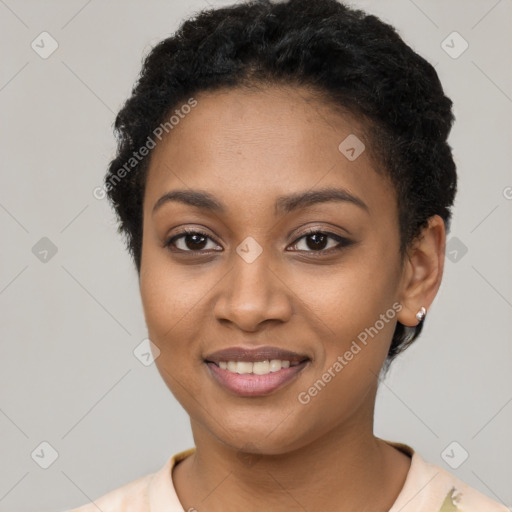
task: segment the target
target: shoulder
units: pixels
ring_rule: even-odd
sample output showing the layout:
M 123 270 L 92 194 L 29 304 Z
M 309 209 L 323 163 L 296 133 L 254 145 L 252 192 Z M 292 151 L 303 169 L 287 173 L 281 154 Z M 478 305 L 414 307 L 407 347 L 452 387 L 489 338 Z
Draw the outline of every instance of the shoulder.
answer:
M 508 508 L 464 482 L 442 468 L 432 464 L 428 464 L 436 473 L 435 479 L 439 479 L 436 485 L 440 490 L 436 499 L 440 502 L 439 512 L 449 511 L 458 512 L 509 512 Z
M 91 502 L 76 508 L 67 510 L 64 512 L 98 512 L 99 509 L 103 512 L 149 512 L 149 497 L 148 492 L 150 483 L 156 473 L 151 473 L 128 483 L 109 492 Z
M 458 478 L 440 466 L 427 462 L 409 446 L 398 443 L 392 443 L 395 447 L 408 454 L 412 457 L 410 469 L 403 488 L 390 512 L 425 512 L 510 512 L 507 507 L 487 496 Z
M 117 488 L 98 498 L 77 508 L 67 510 L 63 512 L 118 512 L 149 512 L 157 509 L 172 512 L 183 510 L 176 494 L 172 480 L 172 470 L 175 465 L 188 456 L 195 452 L 195 447 L 178 453 L 167 459 L 164 465 L 157 471 L 146 475 Z

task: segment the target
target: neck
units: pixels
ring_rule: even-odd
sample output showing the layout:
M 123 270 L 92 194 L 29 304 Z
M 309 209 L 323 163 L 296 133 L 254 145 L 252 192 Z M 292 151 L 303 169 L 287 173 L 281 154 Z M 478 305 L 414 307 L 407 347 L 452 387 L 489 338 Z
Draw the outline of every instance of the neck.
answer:
M 242 453 L 219 442 L 201 426 L 192 421 L 196 452 L 177 466 L 173 472 L 173 479 L 178 496 L 185 510 L 206 510 L 210 512 L 225 511 L 228 503 L 230 510 L 243 510 L 247 512 L 266 510 L 277 512 L 293 510 L 335 510 L 340 512 L 361 511 L 384 512 L 390 509 L 403 486 L 410 464 L 408 457 L 373 435 L 371 422 L 366 424 L 366 428 L 361 428 L 361 423 L 354 421 L 352 426 L 344 424 L 328 432 L 305 446 L 276 455 Z

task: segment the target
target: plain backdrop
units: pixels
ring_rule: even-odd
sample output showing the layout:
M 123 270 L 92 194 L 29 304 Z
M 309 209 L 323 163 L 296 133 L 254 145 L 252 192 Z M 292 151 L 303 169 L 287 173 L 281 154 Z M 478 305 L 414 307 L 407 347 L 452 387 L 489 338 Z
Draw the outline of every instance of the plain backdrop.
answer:
M 93 197 L 116 146 L 111 127 L 116 113 L 128 96 L 145 54 L 155 43 L 171 34 L 182 20 L 200 9 L 228 3 L 210 0 L 125 1 L 73 0 L 68 2 L 0 0 L 1 69 L 0 73 L 1 139 L 0 221 L 2 225 L 0 279 L 0 511 L 58 511 L 77 506 L 161 467 L 170 455 L 193 446 L 188 418 L 163 383 L 154 365 L 146 366 L 133 354 L 146 335 L 135 269 L 116 231 L 115 217 L 106 200 Z M 351 2 L 393 24 L 408 44 L 435 65 L 457 118 L 450 140 L 458 167 L 459 185 L 443 283 L 418 342 L 398 359 L 380 386 L 374 432 L 381 437 L 410 444 L 427 460 L 443 467 L 496 500 L 512 507 L 512 247 L 512 141 L 511 0 L 472 0 L 368 0 Z

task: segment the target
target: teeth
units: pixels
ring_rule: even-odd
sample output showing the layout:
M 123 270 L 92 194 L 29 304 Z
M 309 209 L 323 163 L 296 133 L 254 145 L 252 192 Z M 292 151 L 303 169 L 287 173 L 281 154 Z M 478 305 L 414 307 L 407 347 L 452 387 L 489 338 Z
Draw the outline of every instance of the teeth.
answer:
M 247 374 L 252 373 L 253 369 L 253 363 L 249 362 L 238 361 L 237 364 L 236 372 L 240 374 Z
M 290 361 L 284 360 L 267 360 L 256 362 L 236 361 L 220 362 L 218 364 L 221 369 L 240 374 L 246 374 L 265 375 L 269 373 L 278 371 L 284 368 L 288 368 L 291 366 L 295 366 L 299 364 L 298 362 L 290 363 Z
M 252 373 L 256 374 L 257 375 L 264 375 L 270 373 L 270 365 L 269 361 L 265 360 L 267 361 L 255 362 L 253 364 Z
M 269 364 L 269 371 L 272 372 L 279 371 L 282 367 L 283 361 L 279 360 L 271 360 Z

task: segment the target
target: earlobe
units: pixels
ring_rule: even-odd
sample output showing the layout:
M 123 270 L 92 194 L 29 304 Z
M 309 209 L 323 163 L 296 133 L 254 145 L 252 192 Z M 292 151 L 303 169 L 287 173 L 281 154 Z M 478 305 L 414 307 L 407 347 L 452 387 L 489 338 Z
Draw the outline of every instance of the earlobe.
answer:
M 426 313 L 435 297 L 439 288 L 443 274 L 446 236 L 444 221 L 440 216 L 436 215 L 430 218 L 427 225 L 411 245 L 406 258 L 401 287 L 401 303 L 403 307 L 396 319 L 405 326 L 414 327 L 424 320 Z

